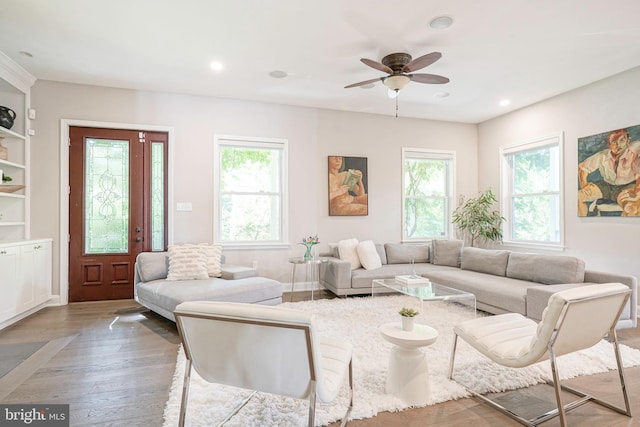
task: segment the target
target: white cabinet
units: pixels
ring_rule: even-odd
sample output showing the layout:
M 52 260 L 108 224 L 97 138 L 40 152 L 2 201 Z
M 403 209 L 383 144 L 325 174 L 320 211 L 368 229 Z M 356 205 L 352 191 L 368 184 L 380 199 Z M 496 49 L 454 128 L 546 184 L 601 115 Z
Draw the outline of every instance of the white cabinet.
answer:
M 0 329 L 44 307 L 51 295 L 52 275 L 52 240 L 47 238 L 42 240 L 33 240 L 10 244 L 0 244 Z
M 10 318 L 16 314 L 18 302 L 18 292 L 20 285 L 19 264 L 19 258 L 20 246 L 12 247 L 0 247 L 0 323 L 5 320 Z

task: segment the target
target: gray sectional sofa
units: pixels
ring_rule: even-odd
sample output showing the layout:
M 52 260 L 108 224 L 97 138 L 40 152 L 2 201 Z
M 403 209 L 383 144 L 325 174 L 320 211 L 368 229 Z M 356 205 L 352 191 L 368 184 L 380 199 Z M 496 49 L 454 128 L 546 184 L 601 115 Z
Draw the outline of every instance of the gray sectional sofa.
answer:
M 625 284 L 632 290 L 632 295 L 618 323 L 617 328 L 632 328 L 637 326 L 637 280 L 634 276 L 586 270 L 584 261 L 576 257 L 547 255 L 464 247 L 462 241 L 448 240 L 435 240 L 430 245 L 376 244 L 376 250 L 381 259 L 382 267 L 369 270 L 362 268 L 352 269 L 349 262 L 341 260 L 337 252 L 322 254 L 330 261 L 321 265 L 321 281 L 323 286 L 339 296 L 370 294 L 373 279 L 390 279 L 397 275 L 416 274 L 424 276 L 436 283 L 473 293 L 476 297 L 478 309 L 495 314 L 514 312 L 539 320 L 550 296 L 555 292 L 574 287 L 613 282 Z
M 196 280 L 183 280 L 175 281 L 167 280 L 169 262 L 167 252 L 145 252 L 138 255 L 135 266 L 134 289 L 135 300 L 145 307 L 175 322 L 173 311 L 178 304 L 188 301 L 221 301 L 275 305 L 280 304 L 282 300 L 283 285 L 278 281 L 258 276 L 257 271 L 251 268 L 226 264 L 222 264 L 222 276 Z

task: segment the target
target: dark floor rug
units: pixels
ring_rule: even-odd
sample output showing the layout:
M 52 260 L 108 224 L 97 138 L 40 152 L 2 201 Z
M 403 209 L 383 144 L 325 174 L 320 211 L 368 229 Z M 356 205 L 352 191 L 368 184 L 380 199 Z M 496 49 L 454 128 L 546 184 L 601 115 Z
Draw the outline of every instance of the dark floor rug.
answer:
M 1 378 L 14 369 L 27 359 L 48 342 L 44 341 L 42 342 L 30 342 L 6 344 L 0 344 L 0 378 Z

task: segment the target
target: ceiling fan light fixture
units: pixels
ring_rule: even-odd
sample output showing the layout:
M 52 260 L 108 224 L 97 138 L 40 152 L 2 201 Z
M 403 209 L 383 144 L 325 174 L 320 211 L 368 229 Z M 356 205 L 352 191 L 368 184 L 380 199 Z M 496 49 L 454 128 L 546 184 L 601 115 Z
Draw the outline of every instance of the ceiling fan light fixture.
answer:
M 273 70 L 275 71 L 272 71 L 268 74 L 273 78 L 277 78 L 279 79 L 284 78 L 288 76 L 288 73 L 284 71 L 280 70 Z
M 383 84 L 393 91 L 398 91 L 405 87 L 409 82 L 411 78 L 405 75 L 392 75 L 383 79 Z
M 448 16 L 439 16 L 430 21 L 429 26 L 434 29 L 445 29 L 451 26 L 453 22 L 452 18 Z

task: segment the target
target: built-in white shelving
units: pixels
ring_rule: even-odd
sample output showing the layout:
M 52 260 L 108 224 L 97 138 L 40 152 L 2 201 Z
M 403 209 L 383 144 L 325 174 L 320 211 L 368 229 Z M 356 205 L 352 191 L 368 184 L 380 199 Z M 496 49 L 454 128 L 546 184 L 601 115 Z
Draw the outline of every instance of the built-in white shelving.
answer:
M 19 242 L 30 238 L 30 173 L 29 169 L 30 153 L 29 121 L 27 117 L 30 106 L 30 88 L 36 79 L 0 52 L 0 105 L 9 108 L 15 112 L 16 116 L 12 128 L 8 129 L 0 126 L 0 143 L 7 151 L 7 159 L 0 158 L 0 168 L 4 175 L 12 177 L 12 181 L 0 184 L 25 186 L 12 193 L 0 191 L 0 242 Z

